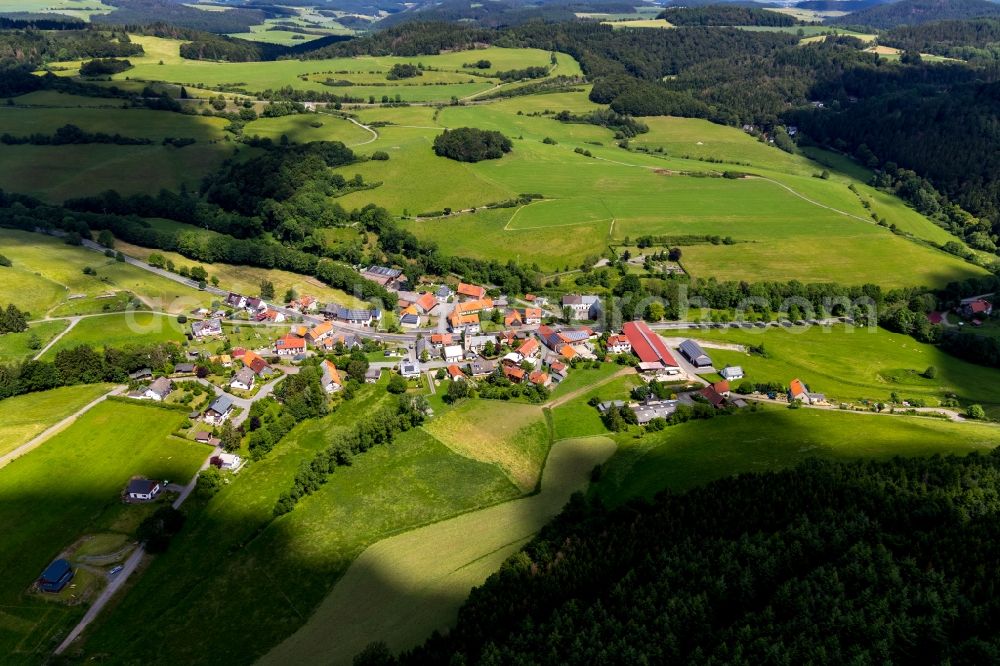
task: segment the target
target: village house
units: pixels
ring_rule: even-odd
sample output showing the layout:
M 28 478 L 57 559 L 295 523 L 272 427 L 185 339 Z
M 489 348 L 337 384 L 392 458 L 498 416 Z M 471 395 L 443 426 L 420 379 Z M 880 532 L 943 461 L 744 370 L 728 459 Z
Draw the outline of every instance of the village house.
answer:
M 505 314 L 504 323 L 505 327 L 520 326 L 524 325 L 524 321 L 520 312 L 516 310 L 511 310 Z
M 478 314 L 463 314 L 456 312 L 452 312 L 448 318 L 450 331 L 457 334 L 464 332 L 468 334 L 475 334 L 480 332 L 480 322 Z
M 233 407 L 232 399 L 228 396 L 223 395 L 215 398 L 203 415 L 205 421 L 214 425 L 222 424 L 231 414 Z
M 360 326 L 368 327 L 377 325 L 382 320 L 382 312 L 378 309 L 351 309 L 339 307 L 336 312 L 336 319 L 345 323 Z
M 400 312 L 400 325 L 409 328 L 415 328 L 419 326 L 420 322 L 420 316 L 418 308 L 416 305 L 411 305 Z
M 533 358 L 538 356 L 542 347 L 536 338 L 530 338 L 526 340 L 517 348 L 517 352 L 525 358 Z
M 442 352 L 442 356 L 445 362 L 454 363 L 461 360 L 464 355 L 463 347 L 459 345 L 451 345 L 443 348 Z
M 496 337 L 493 335 L 466 335 L 464 339 L 464 349 L 478 354 L 483 351 L 487 344 L 492 343 L 496 344 Z
M 200 443 L 208 444 L 212 439 L 211 433 L 207 431 L 197 431 L 194 436 L 194 441 Z
M 398 291 L 407 281 L 406 276 L 402 274 L 402 270 L 381 266 L 373 266 L 366 268 L 361 271 L 361 275 L 365 278 L 382 286 L 391 291 Z
M 256 353 L 250 350 L 246 350 L 242 357 L 242 362 L 245 367 L 249 367 L 257 376 L 264 376 L 271 373 L 270 365 L 261 357 Z
M 447 367 L 447 373 L 449 377 L 452 381 L 465 381 L 466 377 L 457 364 L 452 364 Z
M 222 335 L 222 324 L 220 319 L 213 318 L 201 321 L 192 321 L 191 327 L 192 336 L 196 338 L 202 338 Z
M 263 311 L 259 312 L 254 316 L 254 320 L 260 322 L 267 321 L 273 323 L 281 323 L 285 321 L 285 315 L 282 313 L 272 308 L 268 308 Z
M 228 354 L 220 354 L 209 357 L 209 361 L 210 363 L 219 365 L 227 368 L 232 366 L 232 357 Z
M 415 303 L 416 307 L 419 308 L 420 312 L 426 315 L 432 314 L 438 307 L 438 301 L 434 294 L 427 292 L 423 292 Z
M 408 361 L 402 361 L 399 365 L 399 372 L 402 377 L 409 379 L 419 377 L 421 372 L 419 362 Z
M 266 302 L 260 298 L 256 297 L 247 297 L 245 301 L 244 309 L 252 315 L 265 311 L 268 307 Z
M 991 303 L 983 299 L 973 299 L 971 300 L 963 301 L 960 307 L 959 311 L 962 316 L 967 319 L 981 319 L 992 315 L 993 307 Z
M 370 367 L 365 373 L 365 384 L 372 384 L 377 383 L 380 378 L 381 374 L 381 369 L 374 367 Z
M 537 370 L 530 373 L 529 377 L 529 381 L 536 385 L 546 387 L 550 386 L 552 382 L 549 374 L 543 371 Z
M 496 362 L 494 361 L 483 359 L 476 359 L 468 364 L 469 371 L 473 378 L 480 379 L 492 375 L 496 370 Z
M 725 380 L 730 381 L 738 380 L 744 378 L 744 372 L 741 366 L 726 366 L 719 373 Z
M 227 453 L 221 453 L 211 457 L 210 464 L 221 470 L 236 472 L 243 466 L 244 462 L 239 455 Z
M 704 351 L 698 343 L 693 340 L 688 339 L 683 341 L 678 348 L 681 354 L 693 365 L 697 368 L 712 367 L 712 360 Z
M 243 367 L 235 373 L 230 382 L 230 387 L 233 388 L 247 391 L 252 390 L 255 382 L 256 374 L 248 367 Z
M 565 363 L 555 358 L 553 358 L 548 362 L 549 372 L 554 382 L 557 383 L 562 382 L 568 375 L 568 369 Z
M 452 344 L 453 338 L 452 334 L 442 333 L 430 334 L 429 341 L 434 348 L 439 349 L 446 345 Z
M 722 380 L 723 381 L 718 381 L 711 384 L 711 388 L 724 397 L 729 398 L 731 392 L 730 389 L 730 385 L 728 381 Z
M 825 403 L 826 399 L 824 394 L 818 393 L 810 392 L 808 387 L 800 380 L 796 378 L 790 382 L 787 397 L 790 402 L 799 401 L 804 404 L 809 405 Z
M 725 397 L 718 393 L 713 386 L 709 386 L 700 390 L 698 393 L 706 399 L 711 405 L 717 409 L 722 409 L 725 405 Z
M 173 376 L 180 376 L 191 375 L 195 374 L 195 365 L 191 363 L 179 363 L 174 366 Z
M 542 308 L 532 307 L 522 309 L 522 320 L 525 325 L 537 325 L 541 324 L 542 318 Z
M 486 293 L 486 289 L 484 287 L 465 283 L 459 283 L 456 291 L 459 296 L 464 298 L 476 300 L 483 299 Z
M 289 302 L 287 308 L 304 313 L 317 310 L 319 304 L 316 298 L 307 294 Z
M 327 320 L 318 324 L 306 332 L 304 336 L 305 340 L 314 345 L 333 334 L 333 324 Z
M 143 398 L 159 402 L 163 402 L 173 389 L 173 385 L 170 379 L 164 377 L 160 377 L 147 386 L 143 393 Z
M 233 309 L 244 309 L 246 306 L 247 297 L 231 292 L 225 297 L 224 304 Z
M 292 335 L 286 335 L 274 341 L 274 352 L 279 356 L 293 356 L 302 353 L 306 350 L 306 340 Z
M 494 302 L 490 297 L 468 301 L 455 305 L 452 313 L 467 314 L 478 314 L 484 311 L 494 309 Z
M 145 502 L 152 501 L 161 492 L 161 484 L 156 481 L 143 478 L 136 478 L 129 481 L 125 493 L 127 501 L 132 502 Z
M 455 293 L 446 285 L 441 285 L 435 293 L 436 300 L 440 303 L 444 303 L 448 301 Z
M 600 317 L 601 309 L 599 296 L 593 295 L 568 294 L 562 297 L 561 303 L 564 308 L 568 307 L 572 312 L 573 319 L 590 320 L 594 320 Z
M 515 365 L 503 364 L 502 369 L 503 374 L 510 382 L 519 384 L 524 381 L 526 374 L 524 370 Z
M 632 347 L 627 336 L 623 335 L 612 335 L 607 338 L 606 348 L 608 353 L 616 354 L 631 353 Z
M 338 369 L 330 360 L 324 360 L 320 365 L 322 372 L 321 383 L 324 389 L 328 393 L 332 393 L 341 390 L 343 383 Z

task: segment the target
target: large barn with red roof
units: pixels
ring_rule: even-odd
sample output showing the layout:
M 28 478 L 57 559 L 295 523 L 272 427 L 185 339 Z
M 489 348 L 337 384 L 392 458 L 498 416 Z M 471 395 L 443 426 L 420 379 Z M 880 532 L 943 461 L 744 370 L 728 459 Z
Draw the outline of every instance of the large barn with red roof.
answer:
M 650 329 L 646 323 L 641 321 L 632 321 L 624 324 L 622 332 L 628 339 L 633 351 L 643 364 L 650 363 L 660 363 L 666 368 L 678 368 L 679 365 L 664 342 L 663 338 Z

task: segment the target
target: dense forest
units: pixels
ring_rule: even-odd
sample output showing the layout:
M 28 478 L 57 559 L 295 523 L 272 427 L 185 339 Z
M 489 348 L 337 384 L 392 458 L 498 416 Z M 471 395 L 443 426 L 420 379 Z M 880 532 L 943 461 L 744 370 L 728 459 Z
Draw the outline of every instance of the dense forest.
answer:
M 681 26 L 791 26 L 796 24 L 795 19 L 789 15 L 758 8 L 726 4 L 728 5 L 712 5 L 701 7 L 669 7 L 657 16 L 674 25 Z
M 810 461 L 792 470 L 728 478 L 680 495 L 663 494 L 650 504 L 635 502 L 612 511 L 575 495 L 563 514 L 469 597 L 448 637 L 436 636 L 396 661 L 379 645 L 370 646 L 354 663 L 361 665 L 387 664 L 812 663 L 926 663 L 985 664 L 1000 661 L 1000 604 L 994 573 L 1000 566 L 1000 455 L 995 454 L 849 463 Z
M 994 61 L 1000 59 L 1000 19 L 975 19 L 964 21 L 942 21 L 915 25 L 899 26 L 881 34 L 879 40 L 881 44 L 913 52 L 935 54 L 974 62 L 981 61 Z
M 935 21 L 1000 16 L 1000 5 L 986 0 L 899 0 L 875 5 L 847 15 L 831 19 L 828 23 L 857 26 L 867 26 L 882 29 L 890 28 L 901 25 L 913 25 Z
M 108 0 L 108 4 L 117 8 L 109 14 L 96 14 L 90 19 L 94 24 L 138 25 L 165 22 L 181 27 L 217 33 L 244 32 L 249 31 L 250 26 L 262 23 L 266 18 L 276 18 L 295 15 L 291 10 L 271 5 L 258 5 L 252 8 L 234 6 L 224 11 L 206 11 L 168 0 Z

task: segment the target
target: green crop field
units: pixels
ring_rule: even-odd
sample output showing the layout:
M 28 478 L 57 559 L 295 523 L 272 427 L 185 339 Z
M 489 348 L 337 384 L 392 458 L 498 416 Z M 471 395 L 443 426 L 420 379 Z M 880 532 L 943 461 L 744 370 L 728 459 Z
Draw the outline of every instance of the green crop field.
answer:
M 127 515 L 143 509 L 122 504 L 119 495 L 131 476 L 137 475 L 186 483 L 209 453 L 205 446 L 169 437 L 184 419 L 184 414 L 137 405 L 102 403 L 34 451 L 15 460 L 0 471 L 0 521 L 6 526 L 0 544 L 0 567 L 5 572 L 0 582 L 0 649 L 10 663 L 36 663 L 50 654 L 57 641 L 83 613 L 86 607 L 66 605 L 30 594 L 29 587 L 50 561 L 78 538 L 91 532 L 116 531 L 122 522 L 131 523 Z
M 63 335 L 43 356 L 43 360 L 52 360 L 59 350 L 66 349 L 85 344 L 95 348 L 118 347 L 128 344 L 146 344 L 172 341 L 179 344 L 183 339 L 186 326 L 179 325 L 175 318 L 156 313 L 146 312 L 129 312 L 88 317 L 82 318 L 77 325 Z
M 541 407 L 484 400 L 467 400 L 455 409 L 432 421 L 423 428 L 455 452 L 466 457 L 499 466 L 516 486 L 524 492 L 534 490 L 548 451 L 549 438 Z
M 723 417 L 675 426 L 637 441 L 629 436 L 619 437 L 620 451 L 605 465 L 601 481 L 593 490 L 609 504 L 618 504 L 634 497 L 650 497 L 662 489 L 681 491 L 725 476 L 790 467 L 812 457 L 840 460 L 860 458 L 885 459 L 898 455 L 915 456 L 985 452 L 997 445 L 1000 430 L 996 426 L 946 422 L 928 418 L 849 413 L 804 409 L 768 408 L 760 412 Z
M 0 457 L 17 448 L 110 390 L 111 385 L 97 384 L 66 387 L 8 398 L 0 401 Z
M 385 379 L 380 385 L 364 387 L 353 401 L 345 403 L 331 416 L 299 425 L 267 458 L 248 467 L 201 509 L 193 511 L 184 530 L 166 553 L 157 558 L 118 607 L 108 609 L 85 644 L 86 653 L 148 654 L 158 643 L 175 645 L 175 657 L 186 661 L 210 658 L 247 662 L 274 646 L 301 626 L 358 554 L 374 542 L 412 528 L 518 496 L 519 492 L 496 467 L 458 456 L 419 428 L 399 436 L 391 446 L 377 447 L 355 458 L 352 466 L 339 469 L 318 492 L 300 502 L 293 512 L 270 524 L 274 502 L 290 486 L 301 461 L 307 461 L 337 433 L 365 413 L 394 398 L 385 392 Z M 218 631 L 235 631 L 251 625 L 256 629 L 237 644 L 218 642 L 215 633 L 197 630 L 210 615 Z M 241 608 L 241 613 L 219 613 L 222 608 Z M 225 566 L 205 566 L 205 562 L 226 562 Z
M 206 294 L 133 266 L 103 256 L 99 253 L 79 247 L 67 245 L 59 239 L 40 234 L 5 229 L 0 231 L 0 253 L 11 259 L 13 266 L 0 269 L 0 303 L 12 303 L 29 312 L 33 318 L 40 318 L 49 313 L 58 316 L 99 311 L 101 302 L 115 300 L 102 298 L 118 292 L 131 292 L 151 307 L 172 312 L 185 312 L 208 300 Z M 84 267 L 92 267 L 97 275 L 84 275 Z
M 0 335 L 0 363 L 7 364 L 18 362 L 34 357 L 40 349 L 68 326 L 69 322 L 65 320 L 54 320 L 37 322 L 30 325 L 28 330 L 20 333 L 9 333 Z M 34 349 L 31 344 L 36 339 L 42 346 Z
M 113 6 L 105 4 L 99 0 L 0 0 L 0 13 L 54 13 L 67 15 L 89 21 L 90 16 L 96 14 L 107 14 L 114 10 Z
M 393 652 L 418 644 L 433 630 L 447 630 L 455 621 L 458 609 L 472 587 L 479 585 L 563 507 L 573 492 L 586 488 L 590 471 L 613 453 L 614 443 L 605 437 L 557 441 L 553 446 L 543 474 L 540 492 L 531 497 L 476 511 L 380 541 L 361 555 L 303 628 L 267 655 L 262 664 L 309 663 L 346 663 L 371 640 L 384 640 Z
M 763 344 L 768 356 L 764 358 L 735 351 L 712 349 L 707 351 L 719 369 L 727 364 L 743 366 L 747 380 L 780 382 L 783 386 L 796 377 L 807 383 L 812 391 L 826 394 L 830 400 L 855 402 L 861 400 L 886 401 L 894 391 L 903 399 L 914 398 L 926 400 L 929 406 L 936 406 L 939 400 L 954 395 L 964 404 L 981 403 L 1000 412 L 1000 371 L 960 360 L 931 345 L 918 343 L 910 337 L 878 329 L 851 329 L 841 325 L 827 328 L 811 327 L 806 330 L 777 328 L 744 330 L 721 329 L 692 332 L 694 338 L 741 344 Z M 935 379 L 924 378 L 922 374 L 930 365 L 938 369 Z

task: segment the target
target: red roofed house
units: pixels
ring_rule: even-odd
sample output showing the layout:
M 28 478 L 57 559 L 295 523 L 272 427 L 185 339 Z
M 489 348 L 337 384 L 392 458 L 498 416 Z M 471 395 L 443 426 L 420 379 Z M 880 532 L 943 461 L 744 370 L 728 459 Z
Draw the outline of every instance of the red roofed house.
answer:
M 231 355 L 234 358 L 242 358 L 246 354 L 247 350 L 241 347 L 232 348 Z
M 451 380 L 456 381 L 461 380 L 465 380 L 465 376 L 457 364 L 452 364 L 447 367 L 447 371 L 449 376 Z
M 270 366 L 264 359 L 254 352 L 250 350 L 246 350 L 241 358 L 244 366 L 249 367 L 259 376 L 269 371 Z
M 810 400 L 808 392 L 805 385 L 798 379 L 794 379 L 790 382 L 788 394 L 789 401 L 801 400 L 804 403 L 809 404 Z
M 434 294 L 428 292 L 423 294 L 422 294 L 415 304 L 426 314 L 435 308 L 438 304 L 437 300 Z
M 326 392 L 331 393 L 338 391 L 342 388 L 343 384 L 339 371 L 333 363 L 329 360 L 325 360 L 321 363 L 322 377 L 321 382 Z
M 437 348 L 452 344 L 453 338 L 452 334 L 439 333 L 430 335 L 430 343 Z
M 717 409 L 722 408 L 725 404 L 725 398 L 721 395 L 711 386 L 702 389 L 698 392 L 705 398 Z
M 525 377 L 525 371 L 518 367 L 506 364 L 502 366 L 503 375 L 509 380 L 514 383 L 521 383 Z
M 280 356 L 290 356 L 304 352 L 306 348 L 306 341 L 302 338 L 291 335 L 287 335 L 276 340 L 274 345 L 275 353 Z
M 990 316 L 992 313 L 992 303 L 983 299 L 978 299 L 963 303 L 961 307 L 961 314 L 967 318 Z
M 541 347 L 538 341 L 534 338 L 530 338 L 526 340 L 518 347 L 517 352 L 526 358 L 537 355 Z
M 632 346 L 627 336 L 623 335 L 612 335 L 608 338 L 606 347 L 608 352 L 617 354 L 622 353 L 630 353 L 632 350 Z
M 529 380 L 534 384 L 548 387 L 551 383 L 551 379 L 548 373 L 541 371 L 534 371 L 529 376 Z
M 533 325 L 540 324 L 542 320 L 542 312 L 541 308 L 532 308 L 524 308 L 523 320 L 526 325 Z
M 713 383 L 711 386 L 711 388 L 724 397 L 728 397 L 730 393 L 730 385 L 728 381 L 723 380 Z
M 642 363 L 659 363 L 668 370 L 672 369 L 677 373 L 681 372 L 679 366 L 664 342 L 663 338 L 650 329 L 646 323 L 641 321 L 632 321 L 624 324 L 623 333 L 631 345 L 632 351 L 639 358 Z
M 519 312 L 514 309 L 505 315 L 504 325 L 508 327 L 513 326 L 520 326 L 524 323 Z
M 486 289 L 480 286 L 463 283 L 460 283 L 457 288 L 457 293 L 461 296 L 474 299 L 482 299 L 486 293 Z

